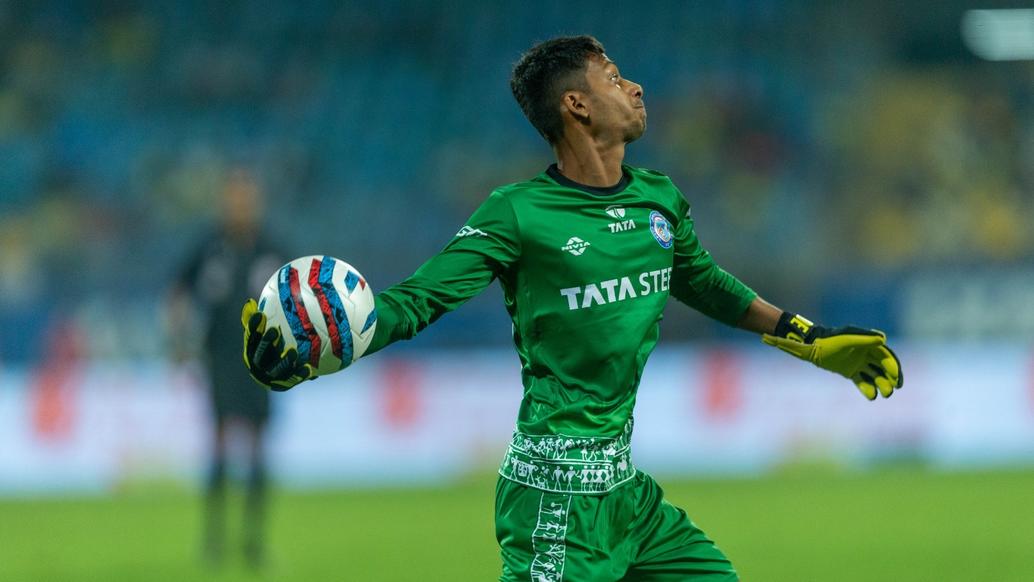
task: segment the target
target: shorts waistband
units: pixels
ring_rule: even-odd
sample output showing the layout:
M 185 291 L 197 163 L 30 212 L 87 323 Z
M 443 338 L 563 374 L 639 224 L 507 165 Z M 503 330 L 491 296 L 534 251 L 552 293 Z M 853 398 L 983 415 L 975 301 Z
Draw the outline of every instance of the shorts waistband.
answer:
M 609 438 L 559 435 L 531 435 L 515 432 L 499 470 L 500 475 L 512 481 L 541 490 L 558 493 L 585 494 L 604 494 L 634 477 L 636 472 L 630 457 L 630 442 L 633 424 L 630 418 L 621 436 Z

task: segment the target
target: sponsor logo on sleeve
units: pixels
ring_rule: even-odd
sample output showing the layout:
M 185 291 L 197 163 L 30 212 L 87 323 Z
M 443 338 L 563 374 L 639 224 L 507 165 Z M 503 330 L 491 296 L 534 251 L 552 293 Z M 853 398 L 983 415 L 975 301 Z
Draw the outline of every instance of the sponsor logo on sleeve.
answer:
M 461 238 L 471 236 L 482 236 L 480 237 L 489 236 L 484 231 L 465 225 L 459 230 L 455 236 Z

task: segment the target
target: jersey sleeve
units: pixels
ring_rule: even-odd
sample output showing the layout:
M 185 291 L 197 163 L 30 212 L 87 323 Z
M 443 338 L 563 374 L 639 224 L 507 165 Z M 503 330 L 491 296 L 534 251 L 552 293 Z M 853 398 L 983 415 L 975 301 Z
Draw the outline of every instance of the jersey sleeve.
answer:
M 446 313 L 455 309 L 483 290 L 497 277 L 516 263 L 520 253 L 520 242 L 516 218 L 511 204 L 502 194 L 495 192 L 480 206 L 444 249 L 425 263 L 409 278 L 381 292 L 376 296 L 377 326 L 374 337 L 366 354 L 372 353 L 396 341 L 411 338 Z
M 689 205 L 680 192 L 675 206 L 680 218 L 676 223 L 671 293 L 676 299 L 712 318 L 732 326 L 736 325 L 752 301 L 757 297 L 757 293 L 716 264 L 709 253 L 701 245 L 695 233 Z

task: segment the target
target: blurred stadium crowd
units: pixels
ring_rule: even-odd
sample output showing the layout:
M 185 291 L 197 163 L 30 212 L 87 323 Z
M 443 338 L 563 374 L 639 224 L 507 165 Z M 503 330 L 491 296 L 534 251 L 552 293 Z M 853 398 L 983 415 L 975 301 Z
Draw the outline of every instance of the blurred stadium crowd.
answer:
M 969 54 L 958 35 L 963 3 L 937 1 L 841 3 L 759 0 L 600 3 L 598 9 L 568 12 L 556 2 L 527 0 L 507 9 L 476 1 L 272 2 L 172 0 L 129 2 L 0 2 L 0 365 L 34 363 L 57 341 L 88 334 L 78 349 L 95 358 L 153 357 L 164 351 L 158 310 L 181 262 L 217 214 L 219 191 L 228 172 L 243 165 L 257 172 L 266 190 L 269 228 L 291 255 L 328 253 L 357 264 L 378 289 L 402 279 L 447 241 L 493 186 L 526 178 L 550 164 L 552 155 L 515 106 L 508 90 L 509 66 L 536 40 L 563 33 L 594 33 L 628 77 L 644 84 L 651 128 L 626 159 L 670 174 L 691 201 L 699 235 L 718 261 L 778 304 L 836 322 L 847 312 L 894 331 L 902 325 L 877 304 L 853 309 L 844 289 L 894 284 L 909 273 L 932 269 L 950 271 L 989 263 L 1011 268 L 1034 259 L 1034 200 L 1034 67 L 1023 63 L 986 63 Z M 496 296 L 480 297 L 430 330 L 424 345 L 506 343 L 509 324 Z M 728 333 L 683 309 L 673 312 L 663 331 L 671 339 L 713 338 Z

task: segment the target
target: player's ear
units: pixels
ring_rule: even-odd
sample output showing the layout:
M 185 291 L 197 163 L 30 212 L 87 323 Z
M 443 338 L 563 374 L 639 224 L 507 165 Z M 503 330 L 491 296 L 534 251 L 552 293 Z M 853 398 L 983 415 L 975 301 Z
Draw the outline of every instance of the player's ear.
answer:
M 586 94 L 580 91 L 572 91 L 565 92 L 562 96 L 562 103 L 563 109 L 576 120 L 582 122 L 588 120 L 589 116 L 589 103 Z

